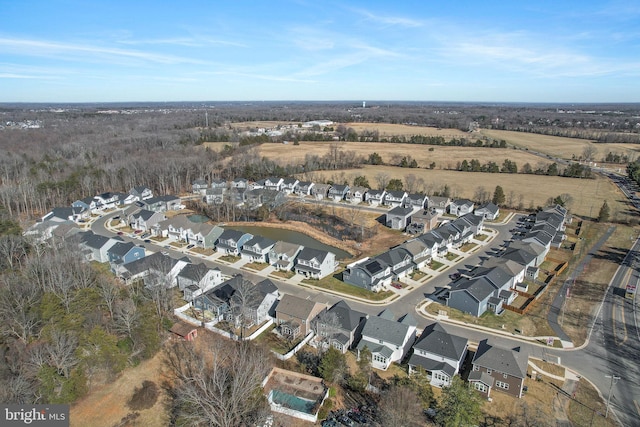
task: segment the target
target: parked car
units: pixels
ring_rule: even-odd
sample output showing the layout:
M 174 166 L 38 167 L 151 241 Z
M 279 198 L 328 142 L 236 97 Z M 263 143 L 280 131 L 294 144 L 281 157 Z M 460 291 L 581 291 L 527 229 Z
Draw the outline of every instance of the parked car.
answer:
M 134 234 L 138 234 L 142 233 L 142 230 L 136 230 L 135 229 Z
M 150 239 L 146 239 L 145 238 L 144 243 L 151 243 L 151 240 Z
M 194 244 L 189 244 L 186 248 L 186 249 L 190 249 L 194 247 L 196 245 Z
M 122 231 L 120 231 L 116 233 L 118 234 L 116 235 L 120 235 L 120 236 L 124 234 Z
M 401 284 L 397 282 L 394 282 L 390 285 L 393 287 L 397 289 L 402 289 L 402 284 Z

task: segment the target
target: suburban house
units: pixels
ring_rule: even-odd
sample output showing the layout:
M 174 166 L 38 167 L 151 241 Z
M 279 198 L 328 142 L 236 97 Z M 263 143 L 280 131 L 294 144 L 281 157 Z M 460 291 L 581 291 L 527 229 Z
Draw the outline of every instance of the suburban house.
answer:
M 124 242 L 120 237 L 111 238 L 96 234 L 91 231 L 88 231 L 80 233 L 80 246 L 87 250 L 90 260 L 102 263 L 109 261 L 108 250 L 114 245 L 119 242 Z
M 286 197 L 283 192 L 266 188 L 262 188 L 258 189 L 247 190 L 244 194 L 245 205 L 251 209 L 255 209 L 264 205 L 271 209 L 272 209 L 282 204 L 286 201 Z
M 41 220 L 42 222 L 47 221 L 63 222 L 67 221 L 71 221 L 77 223 L 83 222 L 84 220 L 88 219 L 90 215 L 90 211 L 82 207 L 77 206 L 75 207 L 57 207 L 52 209 L 52 211 L 43 216 Z
M 333 185 L 332 185 L 328 192 L 328 198 L 332 199 L 335 201 L 341 201 L 345 199 L 347 194 L 349 191 L 349 186 L 347 185 L 343 185 L 335 184 Z
M 329 191 L 331 187 L 332 186 L 328 184 L 316 183 L 311 189 L 312 194 L 317 200 L 321 200 L 327 197 Z
M 284 178 L 282 184 L 281 189 L 285 194 L 289 195 L 294 193 L 294 191 L 298 185 L 299 184 L 299 180 L 295 178 Z
M 141 230 L 146 231 L 150 230 L 153 226 L 161 221 L 164 221 L 166 218 L 164 214 L 160 212 L 156 212 L 143 209 L 135 213 L 129 215 L 128 220 L 129 225 L 132 229 L 137 230 Z
M 391 268 L 391 273 L 394 279 L 400 279 L 407 276 L 414 270 L 416 266 L 413 262 L 413 255 L 402 246 L 396 246 L 398 247 L 392 248 L 385 252 L 374 257 Z
M 321 279 L 326 276 L 332 274 L 335 270 L 337 263 L 335 256 L 332 252 L 305 247 L 297 255 L 294 268 L 296 273 L 309 278 L 317 279 Z
M 192 186 L 192 192 L 195 194 L 199 194 L 204 195 L 206 190 L 210 187 L 205 179 L 197 179 L 193 181 Z
M 418 340 L 413 346 L 413 353 L 408 362 L 408 370 L 410 375 L 420 368 L 424 370 L 431 385 L 442 388 L 450 385 L 453 377 L 459 373 L 466 356 L 468 347 L 468 340 L 462 337 L 450 334 L 444 329 L 440 323 L 434 323 L 425 328 Z
M 203 263 L 193 264 L 195 263 L 187 263 L 176 276 L 176 281 L 180 290 L 184 292 L 185 300 L 190 301 L 196 296 L 223 282 L 221 271 L 217 268 L 212 269 L 208 267 Z
M 432 256 L 432 248 L 420 239 L 415 238 L 406 241 L 398 246 L 399 247 L 404 249 L 411 255 L 411 259 L 416 269 L 421 269 L 431 262 Z
M 206 204 L 210 204 L 219 205 L 224 203 L 225 197 L 227 190 L 226 188 L 212 188 L 205 189 L 205 193 L 203 199 Z
M 366 194 L 366 202 L 373 206 L 378 206 L 382 205 L 385 199 L 386 194 L 386 190 L 377 190 L 369 189 L 367 193 Z
M 312 195 L 312 191 L 314 187 L 314 183 L 313 182 L 305 181 L 301 181 L 295 186 L 294 190 L 294 194 L 302 197 L 305 196 Z
M 489 397 L 492 388 L 506 393 L 518 398 L 522 397 L 524 383 L 527 373 L 528 355 L 522 352 L 520 347 L 510 349 L 497 346 L 490 343 L 488 339 L 483 339 L 479 344 L 472 363 L 473 367 L 468 379 L 472 387 L 478 391 L 484 396 Z
M 159 251 L 142 259 L 130 264 L 138 263 L 147 265 L 148 273 L 144 278 L 145 286 L 151 288 L 157 286 L 163 286 L 169 288 L 177 286 L 177 277 L 181 270 L 191 261 L 186 257 L 176 259 Z
M 500 211 L 498 206 L 493 203 L 489 202 L 475 209 L 474 214 L 478 216 L 482 216 L 486 220 L 494 221 L 499 215 Z
M 71 206 L 81 208 L 90 212 L 93 212 L 97 210 L 97 205 L 96 201 L 94 197 L 85 197 L 87 198 L 80 199 L 73 202 Z
M 293 340 L 299 336 L 306 336 L 311 330 L 311 322 L 322 312 L 326 310 L 326 305 L 307 299 L 303 299 L 293 295 L 285 294 L 279 302 L 275 309 L 276 315 L 276 322 L 282 335 Z
M 353 310 L 344 300 L 340 300 L 328 309 L 327 312 L 319 316 L 317 320 L 316 329 L 317 333 L 316 340 L 324 342 L 340 351 L 344 354 L 352 345 L 358 339 L 368 315 L 364 313 Z
M 426 210 L 421 210 L 411 215 L 411 223 L 407 227 L 406 231 L 412 234 L 418 235 L 436 228 L 440 215 L 437 211 L 425 209 Z
M 205 249 L 214 247 L 217 240 L 224 230 L 221 227 L 204 222 L 194 222 L 189 219 L 187 215 L 177 215 L 172 218 L 159 222 L 151 228 L 151 232 L 155 236 L 169 237 L 178 241 L 183 241 L 189 244 L 194 244 Z
M 268 256 L 268 261 L 276 270 L 287 271 L 292 271 L 296 257 L 303 248 L 304 247 L 300 245 L 282 241 L 277 241 L 270 250 Z
M 245 242 L 242 246 L 241 257 L 249 260 L 249 262 L 267 263 L 269 251 L 272 249 L 276 242 L 274 240 L 260 236 L 254 236 L 254 237 Z
M 390 228 L 398 230 L 404 230 L 410 222 L 411 216 L 414 209 L 410 208 L 399 206 L 397 206 L 386 212 L 385 225 Z
M 366 289 L 375 292 L 382 290 L 387 287 L 392 283 L 393 277 L 390 266 L 376 258 L 366 258 L 350 264 L 349 264 L 342 274 L 342 280 L 346 283 Z
M 108 260 L 113 265 L 122 264 L 126 264 L 145 257 L 145 248 L 134 244 L 130 242 L 118 242 L 107 250 Z
M 360 186 L 351 186 L 345 198 L 348 202 L 355 204 L 365 201 L 366 195 L 368 188 Z
M 231 188 L 240 189 L 246 189 L 248 186 L 248 181 L 244 178 L 239 177 L 234 179 L 230 182 L 230 186 Z
M 366 347 L 371 353 L 371 364 L 373 368 L 386 371 L 392 362 L 399 362 L 404 358 L 415 341 L 416 333 L 416 320 L 408 313 L 396 322 L 394 315 L 390 310 L 385 310 L 378 316 L 372 316 L 366 319 L 362 332 L 362 337 L 357 346 L 359 360 L 362 350 Z
M 243 245 L 246 242 L 253 238 L 252 234 L 236 230 L 225 229 L 219 237 L 216 247 L 216 252 L 229 255 L 239 256 Z
M 149 199 L 136 202 L 136 205 L 144 209 L 150 210 L 156 212 L 162 212 L 174 210 L 179 210 L 183 208 L 181 201 L 179 197 L 171 195 L 163 195 L 161 196 L 153 197 Z
M 149 199 L 153 197 L 153 193 L 152 190 L 147 187 L 143 186 L 137 186 L 132 188 L 129 192 L 130 195 L 134 197 L 134 201 L 145 200 Z
M 277 191 L 281 191 L 284 181 L 284 179 L 280 177 L 269 177 L 265 179 L 264 184 L 264 188 Z
M 231 307 L 231 298 L 235 291 L 235 289 L 228 281 L 195 297 L 192 302 L 193 307 L 203 311 L 216 321 L 221 321 L 224 317 Z
M 248 295 L 245 308 L 245 315 L 247 319 L 250 319 L 252 324 L 259 325 L 263 323 L 271 318 L 275 317 L 275 308 L 279 295 L 278 287 L 269 279 L 265 279 L 255 285 L 255 291 Z
M 465 199 L 457 199 L 459 200 L 454 200 L 450 203 L 449 208 L 449 213 L 459 217 L 473 212 L 475 206 L 473 202 L 469 200 Z
M 384 197 L 383 202 L 384 206 L 389 206 L 393 208 L 403 206 L 405 203 L 405 201 L 408 196 L 407 192 L 403 191 L 387 191 Z
M 430 210 L 434 210 L 441 215 L 446 213 L 451 202 L 450 198 L 448 197 L 434 196 L 430 196 L 428 199 L 427 208 Z
M 115 192 L 105 192 L 93 197 L 96 201 L 96 205 L 98 209 L 111 209 L 117 207 L 120 203 L 120 194 Z
M 411 207 L 415 209 L 423 210 L 427 207 L 428 203 L 428 197 L 421 193 L 408 193 L 404 205 L 407 207 Z

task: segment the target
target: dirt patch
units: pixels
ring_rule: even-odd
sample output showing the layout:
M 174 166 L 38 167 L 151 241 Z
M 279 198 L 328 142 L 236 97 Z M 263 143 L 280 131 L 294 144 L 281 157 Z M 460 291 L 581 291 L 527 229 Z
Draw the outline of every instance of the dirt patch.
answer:
M 169 421 L 163 404 L 166 396 L 160 388 L 158 398 L 154 405 L 147 409 L 138 410 L 134 411 L 128 408 L 128 402 L 133 395 L 136 388 L 141 386 L 144 381 L 157 381 L 161 378 L 162 355 L 160 351 L 154 358 L 143 362 L 138 366 L 126 369 L 115 382 L 93 388 L 86 397 L 71 407 L 70 414 L 70 425 L 80 427 L 90 426 L 95 427 L 111 427 L 118 424 L 129 415 L 138 425 L 151 426 L 166 426 Z M 137 417 L 128 414 L 139 413 Z

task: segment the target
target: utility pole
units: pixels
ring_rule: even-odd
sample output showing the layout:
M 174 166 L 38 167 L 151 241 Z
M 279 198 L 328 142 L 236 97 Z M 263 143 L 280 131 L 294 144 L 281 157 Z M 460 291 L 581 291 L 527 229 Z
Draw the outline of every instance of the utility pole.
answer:
M 609 410 L 611 397 L 612 395 L 612 388 L 617 382 L 617 381 L 621 379 L 621 377 L 613 375 L 605 375 L 605 378 L 609 378 L 611 379 L 609 391 L 609 395 L 607 401 L 606 407 L 605 418 L 607 418 Z

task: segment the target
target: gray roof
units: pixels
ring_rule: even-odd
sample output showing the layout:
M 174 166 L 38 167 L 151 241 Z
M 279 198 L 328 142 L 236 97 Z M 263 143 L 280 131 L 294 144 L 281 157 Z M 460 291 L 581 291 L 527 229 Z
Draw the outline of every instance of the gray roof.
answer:
M 450 359 L 459 361 L 464 354 L 468 343 L 468 339 L 458 336 L 449 334 L 439 323 L 435 323 L 425 328 L 417 343 L 412 347 Z
M 320 264 L 325 260 L 329 253 L 329 252 L 322 250 L 315 249 L 307 247 L 304 247 L 301 251 L 298 256 L 298 260 L 310 260 L 316 258 Z
M 277 241 L 271 250 L 277 254 L 284 254 L 290 257 L 296 254 L 302 247 L 301 245 L 287 242 L 283 241 Z
M 512 349 L 504 348 L 490 344 L 487 339 L 483 339 L 479 344 L 473 360 L 473 364 L 519 378 L 525 378 L 527 373 L 528 355 L 523 353 L 520 347 Z
M 156 212 L 144 209 L 143 209 L 138 212 L 133 214 L 132 216 L 135 218 L 142 218 L 143 220 L 147 220 L 153 216 Z
M 229 229 L 225 229 L 219 237 L 218 240 L 231 240 L 237 242 L 247 233 L 241 231 Z
M 404 340 L 408 333 L 410 326 L 396 321 L 386 319 L 378 316 L 374 316 L 367 319 L 361 335 L 370 338 L 380 340 L 384 342 L 390 343 L 399 347 L 403 347 Z
M 366 313 L 359 312 L 352 309 L 349 306 L 344 300 L 341 300 L 336 303 L 330 308 L 329 307 L 328 313 L 334 313 L 339 322 L 342 329 L 352 331 L 356 329 L 362 320 L 362 319 L 367 317 Z
M 517 264 L 526 265 L 533 261 L 536 255 L 526 250 L 521 249 L 513 247 L 509 247 L 500 257 L 519 263 Z
M 101 235 L 95 234 L 90 231 L 82 233 L 81 240 L 87 247 L 95 249 L 99 249 L 103 247 L 110 239 L 107 237 Z
M 485 384 L 490 387 L 493 387 L 494 383 L 494 378 L 489 374 L 485 371 L 472 371 L 469 373 L 468 380 L 471 382 L 480 382 Z
M 130 242 L 118 242 L 109 249 L 108 252 L 115 255 L 119 256 L 123 256 L 125 255 L 131 250 L 137 246 Z
M 204 263 L 194 264 L 190 263 L 184 266 L 178 275 L 180 277 L 191 280 L 196 282 L 200 282 L 206 275 L 210 270 Z
M 406 208 L 401 206 L 398 206 L 388 211 L 386 215 L 389 216 L 389 215 L 396 216 L 406 217 L 410 216 L 414 209 L 410 208 Z
M 499 210 L 498 206 L 491 202 L 484 204 L 476 209 L 476 212 L 480 212 L 485 211 L 492 214 L 496 214 Z
M 384 263 L 392 267 L 394 267 L 403 262 L 408 258 L 411 259 L 413 258 L 409 251 L 402 247 L 395 247 L 375 257 L 375 259 L 379 260 Z
M 365 339 L 361 339 L 357 346 L 360 351 L 366 347 L 370 350 L 372 354 L 376 353 L 381 355 L 388 359 L 392 356 L 394 350 L 385 345 Z
M 259 236 L 254 236 L 254 237 L 250 239 L 246 242 L 245 241 L 244 246 L 249 247 L 257 246 L 260 249 L 264 249 L 270 246 L 273 246 L 276 242 L 273 240 L 265 237 Z
M 427 358 L 417 354 L 413 354 L 410 358 L 408 364 L 415 366 L 420 366 L 427 371 L 431 372 L 438 371 L 442 371 L 446 373 L 451 378 L 455 373 L 455 368 L 449 364 L 441 361 L 437 361 L 432 359 Z
M 265 295 L 278 291 L 278 289 L 276 285 L 269 279 L 264 279 L 256 284 L 257 288 L 261 294 Z
M 455 285 L 451 288 L 450 292 L 465 291 L 477 301 L 483 301 L 495 291 L 495 286 L 488 280 L 484 276 L 479 278 L 468 279 L 464 278 L 455 283 Z

